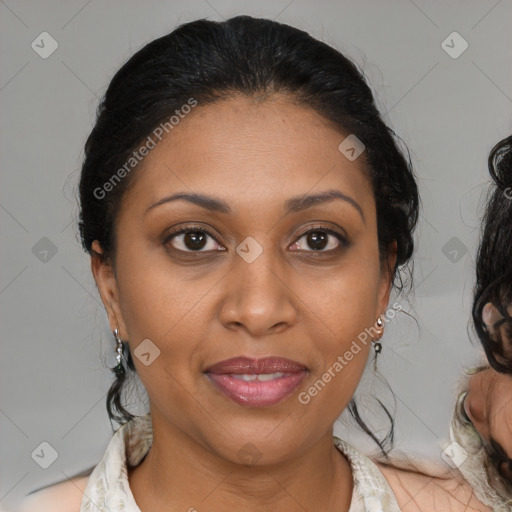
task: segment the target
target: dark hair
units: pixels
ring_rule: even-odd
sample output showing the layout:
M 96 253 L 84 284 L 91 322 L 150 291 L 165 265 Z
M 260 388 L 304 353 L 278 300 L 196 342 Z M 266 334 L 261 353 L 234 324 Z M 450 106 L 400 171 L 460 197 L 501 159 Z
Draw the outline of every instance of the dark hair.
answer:
M 380 259 L 384 262 L 393 241 L 397 242 L 397 262 L 391 270 L 393 283 L 400 291 L 403 287 L 401 273 L 396 270 L 408 261 L 413 251 L 413 233 L 418 218 L 419 196 L 409 157 L 405 158 L 398 145 L 395 134 L 382 120 L 364 76 L 353 63 L 338 51 L 301 30 L 275 21 L 244 16 L 238 16 L 221 22 L 202 19 L 181 25 L 169 34 L 152 41 L 131 57 L 114 76 L 98 108 L 96 123 L 86 142 L 80 185 L 81 209 L 79 227 L 84 250 L 90 253 L 92 241 L 98 240 L 104 252 L 103 256 L 115 264 L 115 220 L 122 197 L 135 176 L 134 172 L 127 174 L 106 197 L 98 198 L 95 192 L 111 179 L 114 172 L 125 164 L 135 150 L 157 127 L 194 98 L 200 106 L 238 95 L 252 96 L 281 93 L 303 106 L 313 109 L 336 126 L 344 135 L 353 134 L 365 145 L 364 155 L 376 202 Z M 120 397 L 125 377 L 122 373 L 110 389 L 107 399 L 109 417 L 121 423 L 134 417 L 122 406 Z M 393 437 L 393 420 L 384 406 L 392 424 L 390 433 L 382 442 L 368 429 L 360 417 L 356 405 L 352 403 L 351 411 L 356 420 L 385 453 L 384 443 Z M 127 368 L 134 370 L 133 361 L 127 348 Z
M 512 373 L 512 359 L 504 354 L 507 341 L 491 334 L 492 330 L 485 326 L 483 322 L 483 309 L 486 303 L 492 303 L 512 328 L 512 319 L 507 310 L 507 305 L 512 305 L 512 141 L 512 135 L 497 143 L 491 151 L 488 160 L 488 166 L 490 174 L 494 182 L 490 191 L 490 198 L 487 203 L 482 221 L 483 225 L 483 231 L 477 255 L 476 276 L 472 314 L 475 329 L 492 368 L 499 372 Z

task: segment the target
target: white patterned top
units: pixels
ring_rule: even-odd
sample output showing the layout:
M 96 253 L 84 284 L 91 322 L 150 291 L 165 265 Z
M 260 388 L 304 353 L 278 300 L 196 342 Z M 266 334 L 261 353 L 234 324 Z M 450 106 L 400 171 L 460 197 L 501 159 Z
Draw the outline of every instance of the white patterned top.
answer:
M 151 447 L 153 436 L 151 419 L 149 415 L 139 416 L 118 428 L 111 440 L 103 457 L 91 473 L 81 504 L 80 512 L 119 512 L 141 512 L 135 501 L 129 485 L 127 467 L 136 466 L 144 457 Z M 334 444 L 347 458 L 351 466 L 354 480 L 353 492 L 349 512 L 400 512 L 395 495 L 382 473 L 370 459 L 351 445 L 337 437 L 333 437 Z

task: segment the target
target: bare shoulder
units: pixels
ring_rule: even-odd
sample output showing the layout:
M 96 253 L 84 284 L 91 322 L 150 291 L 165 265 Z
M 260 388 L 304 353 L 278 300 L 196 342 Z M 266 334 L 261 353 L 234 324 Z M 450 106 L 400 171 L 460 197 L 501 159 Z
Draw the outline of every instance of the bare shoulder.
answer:
M 420 512 L 436 510 L 450 512 L 493 512 L 490 508 L 482 504 L 476 497 L 472 489 L 462 477 L 454 473 L 448 477 L 432 476 L 423 473 L 411 471 L 378 462 L 375 462 L 387 480 L 395 494 L 399 505 L 402 512 Z
M 17 512 L 79 512 L 84 492 L 89 480 L 89 476 L 80 476 L 65 481 L 42 489 L 25 497 L 20 506 Z

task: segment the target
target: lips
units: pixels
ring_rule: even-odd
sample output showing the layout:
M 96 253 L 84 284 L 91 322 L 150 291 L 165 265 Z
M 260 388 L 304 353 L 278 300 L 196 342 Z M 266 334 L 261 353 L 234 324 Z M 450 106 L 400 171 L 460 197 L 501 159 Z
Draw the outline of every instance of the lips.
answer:
M 274 405 L 282 401 L 294 392 L 306 375 L 308 369 L 303 365 L 293 360 L 277 357 L 268 357 L 260 359 L 252 359 L 245 356 L 218 362 L 204 371 L 217 390 L 240 405 L 262 407 Z
M 247 374 L 251 375 L 258 374 L 267 374 L 279 372 L 288 373 L 292 373 L 306 370 L 305 366 L 289 359 L 277 357 L 268 357 L 260 359 L 253 359 L 245 357 L 239 357 L 230 359 L 217 363 L 205 370 L 207 373 L 224 374 Z

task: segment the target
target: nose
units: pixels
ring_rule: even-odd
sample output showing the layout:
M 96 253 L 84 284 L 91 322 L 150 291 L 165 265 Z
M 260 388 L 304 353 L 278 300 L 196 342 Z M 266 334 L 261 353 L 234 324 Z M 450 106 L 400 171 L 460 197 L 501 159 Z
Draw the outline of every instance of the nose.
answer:
M 228 281 L 224 289 L 225 295 L 221 305 L 219 314 L 221 323 L 229 330 L 244 330 L 252 336 L 257 337 L 278 333 L 293 325 L 297 319 L 297 303 L 299 299 L 295 297 L 286 278 L 286 270 L 283 264 L 279 264 L 264 250 L 254 261 L 248 262 L 237 255 L 230 273 L 226 277 Z

